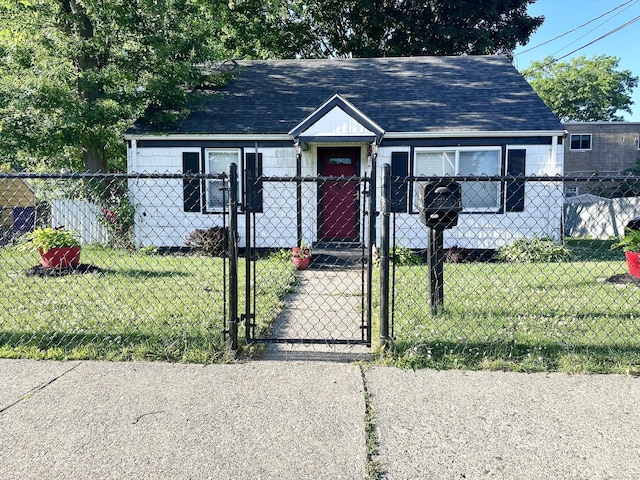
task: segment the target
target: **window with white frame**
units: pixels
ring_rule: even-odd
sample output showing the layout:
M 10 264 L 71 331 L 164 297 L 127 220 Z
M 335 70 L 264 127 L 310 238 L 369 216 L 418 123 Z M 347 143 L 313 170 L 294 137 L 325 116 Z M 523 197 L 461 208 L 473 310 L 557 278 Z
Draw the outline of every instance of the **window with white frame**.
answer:
M 591 150 L 592 138 L 592 134 L 570 134 L 570 150 Z
M 240 151 L 237 149 L 208 149 L 206 152 L 205 173 L 210 174 L 220 174 L 228 172 L 229 163 L 234 163 L 241 166 L 240 159 Z M 228 183 L 220 179 L 207 179 L 206 200 L 207 209 L 211 211 L 219 211 L 225 209 L 228 202 Z
M 497 176 L 501 174 L 501 151 L 499 147 L 465 147 L 461 148 L 436 149 L 430 148 L 415 148 L 414 169 L 414 176 Z M 468 181 L 461 182 L 462 200 L 463 211 L 491 212 L 499 210 L 501 205 L 501 183 L 493 181 Z M 415 187 L 414 200 L 414 206 L 416 206 L 417 193 L 420 182 Z

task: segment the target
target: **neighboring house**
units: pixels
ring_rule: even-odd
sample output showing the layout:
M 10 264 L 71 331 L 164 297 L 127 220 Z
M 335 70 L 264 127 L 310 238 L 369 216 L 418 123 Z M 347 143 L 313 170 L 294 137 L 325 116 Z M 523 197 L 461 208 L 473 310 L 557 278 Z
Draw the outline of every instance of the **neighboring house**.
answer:
M 624 175 L 626 170 L 637 167 L 640 160 L 640 123 L 628 122 L 578 122 L 564 124 L 564 128 L 568 131 L 564 149 L 565 175 L 578 177 L 601 176 L 615 176 Z M 616 185 L 609 182 L 601 184 L 597 182 L 579 183 L 567 181 L 565 185 L 565 194 L 569 196 L 589 193 L 607 196 L 620 196 L 621 192 L 617 192 Z
M 460 56 L 359 59 L 240 61 L 235 77 L 183 120 L 162 132 L 139 122 L 127 132 L 129 172 L 224 172 L 231 161 L 239 165 L 241 179 L 246 171 L 263 176 L 370 175 L 380 176 L 382 164 L 389 163 L 394 177 L 444 175 L 562 175 L 564 127 L 504 56 Z M 562 182 L 527 182 L 524 186 L 494 182 L 465 182 L 462 186 L 464 208 L 457 227 L 445 232 L 445 245 L 469 248 L 496 248 L 521 237 L 561 237 Z M 183 246 L 190 230 L 222 224 L 220 181 L 130 180 L 131 197 L 136 209 L 135 237 L 138 245 Z M 257 235 L 257 247 L 294 247 L 300 240 L 295 219 L 303 217 L 302 239 L 309 244 L 328 239 L 366 243 L 366 222 L 346 223 L 344 210 L 364 208 L 350 195 L 335 191 L 350 203 L 334 213 L 335 221 L 318 222 L 318 190 L 315 184 L 305 182 L 301 202 L 304 215 L 297 215 L 296 184 L 264 182 L 259 202 L 261 211 L 255 215 L 256 229 L 270 229 L 278 234 Z M 416 248 L 426 247 L 427 230 L 418 220 L 414 184 L 395 192 L 402 197 L 396 208 L 396 222 L 403 225 L 398 244 Z M 323 231 L 323 225 L 338 225 L 334 231 Z M 240 246 L 246 240 L 241 229 Z M 244 225 L 242 207 L 239 224 Z
M 32 189 L 25 180 L 17 178 L 4 178 L 0 180 L 0 240 L 7 240 L 26 232 L 33 230 L 35 223 L 35 196 Z

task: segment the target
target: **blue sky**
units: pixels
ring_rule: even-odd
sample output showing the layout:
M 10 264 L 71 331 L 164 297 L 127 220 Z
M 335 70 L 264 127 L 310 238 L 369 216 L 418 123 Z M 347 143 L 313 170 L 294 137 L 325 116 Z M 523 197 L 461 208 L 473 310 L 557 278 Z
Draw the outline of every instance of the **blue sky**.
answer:
M 528 67 L 532 61 L 541 60 L 549 54 L 557 59 L 589 43 L 634 19 L 640 15 L 640 0 L 538 0 L 527 8 L 531 16 L 543 15 L 545 20 L 542 26 L 531 36 L 528 44 L 517 48 L 514 53 L 514 64 L 520 71 Z M 618 69 L 629 69 L 634 76 L 640 76 L 640 19 L 630 25 L 566 57 L 561 61 L 568 61 L 572 58 L 582 55 L 589 57 L 603 54 L 617 56 L 620 61 Z M 634 89 L 632 110 L 633 114 L 623 114 L 627 121 L 640 122 L 640 86 Z M 556 40 L 527 52 L 527 50 L 575 28 L 625 3 L 625 5 L 585 26 Z

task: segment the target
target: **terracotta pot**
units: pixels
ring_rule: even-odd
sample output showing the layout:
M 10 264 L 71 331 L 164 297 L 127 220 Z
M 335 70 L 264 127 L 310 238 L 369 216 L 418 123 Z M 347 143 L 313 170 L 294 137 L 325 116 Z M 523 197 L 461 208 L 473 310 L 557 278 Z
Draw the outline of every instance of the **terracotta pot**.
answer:
M 307 269 L 309 265 L 311 260 L 311 256 L 308 256 L 304 258 L 296 257 L 292 257 L 292 261 L 297 270 L 302 270 Z
M 640 252 L 631 252 L 627 251 L 625 253 L 627 264 L 628 270 L 631 275 L 637 278 L 640 278 Z
M 40 261 L 42 265 L 47 268 L 63 268 L 71 266 L 77 266 L 80 260 L 81 248 L 80 246 L 76 246 L 72 247 L 65 247 L 51 248 L 46 252 L 40 251 Z

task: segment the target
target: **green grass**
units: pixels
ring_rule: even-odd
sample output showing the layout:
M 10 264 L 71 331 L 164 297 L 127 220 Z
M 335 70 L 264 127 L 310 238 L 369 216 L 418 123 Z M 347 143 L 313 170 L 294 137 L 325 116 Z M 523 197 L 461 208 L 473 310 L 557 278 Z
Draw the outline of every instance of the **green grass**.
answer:
M 224 298 L 223 261 L 218 258 L 197 256 L 145 255 L 93 246 L 83 248 L 81 263 L 96 265 L 105 271 L 98 274 L 78 274 L 46 278 L 25 276 L 25 271 L 37 263 L 36 255 L 19 252 L 11 246 L 0 250 L 0 313 L 0 357 L 23 357 L 39 359 L 95 359 L 118 360 L 141 359 L 191 362 L 225 361 L 232 358 L 223 337 L 223 325 L 226 308 Z M 268 270 L 273 275 L 268 279 L 257 277 L 260 286 L 257 301 L 261 315 L 267 318 L 273 317 L 280 307 L 280 299 L 289 287 L 290 278 L 287 266 L 264 259 L 260 263 L 273 263 Z M 243 298 L 241 294 L 239 310 L 244 311 Z
M 603 248 L 603 242 L 585 241 L 569 243 L 573 260 L 565 262 L 541 263 L 479 263 L 445 264 L 445 308 L 442 314 L 431 316 L 429 309 L 428 269 L 424 267 L 399 267 L 396 278 L 394 363 L 413 368 L 426 367 L 432 368 L 499 369 L 522 371 L 607 372 L 640 373 L 640 290 L 634 285 L 621 286 L 603 282 L 606 277 L 626 271 L 621 253 Z

